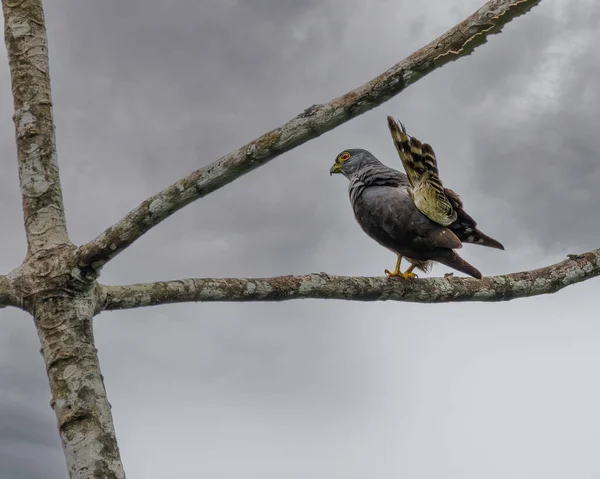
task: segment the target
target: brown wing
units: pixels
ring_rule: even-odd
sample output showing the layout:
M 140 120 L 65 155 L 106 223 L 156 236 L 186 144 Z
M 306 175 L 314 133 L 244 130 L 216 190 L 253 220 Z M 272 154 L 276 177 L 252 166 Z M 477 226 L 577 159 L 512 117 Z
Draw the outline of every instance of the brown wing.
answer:
M 395 145 L 411 185 L 410 192 L 412 198 L 419 211 L 435 222 L 443 226 L 448 226 L 457 219 L 457 213 L 447 197 L 439 175 L 435 154 L 430 144 L 422 143 L 417 139 L 408 135 L 403 124 L 398 125 L 392 117 L 388 116 L 388 125 Z

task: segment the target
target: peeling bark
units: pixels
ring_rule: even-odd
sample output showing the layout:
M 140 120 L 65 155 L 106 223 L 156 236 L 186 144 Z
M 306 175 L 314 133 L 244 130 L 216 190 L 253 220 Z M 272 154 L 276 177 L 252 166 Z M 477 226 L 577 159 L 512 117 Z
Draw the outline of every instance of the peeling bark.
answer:
M 405 280 L 397 278 L 332 276 L 325 273 L 267 278 L 197 278 L 121 286 L 100 285 L 98 308 L 102 310 L 118 310 L 173 303 L 200 302 L 281 301 L 312 298 L 363 301 L 394 301 L 424 303 L 465 302 L 495 302 L 554 293 L 570 285 L 585 281 L 600 275 L 600 249 L 579 255 L 572 255 L 565 261 L 535 270 L 479 279 L 456 277 Z
M 47 39 L 41 0 L 8 1 L 2 0 L 5 23 L 5 41 L 8 54 L 14 102 L 14 120 L 16 135 L 20 183 L 22 195 L 24 217 L 28 246 L 28 254 L 32 254 L 41 249 L 47 249 L 69 242 L 66 226 L 56 151 L 50 84 Z
M 537 5 L 542 0 L 491 0 L 471 16 L 441 36 L 369 82 L 324 105 L 314 105 L 280 127 L 267 133 L 237 150 L 194 172 L 145 201 L 96 238 L 81 248 L 80 266 L 99 269 L 149 230 L 186 205 L 222 187 L 284 153 L 384 103 L 427 74 L 449 62 L 471 53 L 475 47 L 485 42 L 488 35 L 499 32 L 506 23 Z

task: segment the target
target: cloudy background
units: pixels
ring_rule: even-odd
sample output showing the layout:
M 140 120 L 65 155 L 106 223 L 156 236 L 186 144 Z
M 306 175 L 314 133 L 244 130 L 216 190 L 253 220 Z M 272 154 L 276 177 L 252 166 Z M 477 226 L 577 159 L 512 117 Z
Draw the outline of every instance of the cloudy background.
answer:
M 97 344 L 128 478 L 162 479 L 166 477 L 331 478 L 403 477 L 433 479 L 600 477 L 600 420 L 598 282 L 593 280 L 550 296 L 498 304 L 428 305 L 303 301 L 280 304 L 189 304 L 101 314 L 96 320 Z M 389 113 L 403 120 L 411 133 L 435 146 L 445 184 L 458 191 L 484 231 L 505 243 L 506 252 L 466 246 L 462 255 L 488 275 L 538 267 L 598 246 L 600 67 L 600 4 L 594 0 L 543 0 L 542 5 L 512 23 L 471 56 L 443 67 L 379 108 L 279 158 L 176 214 L 136 243 L 105 269 L 102 282 L 115 284 L 199 276 L 261 276 L 324 271 L 338 274 L 379 275 L 394 262 L 393 256 L 362 234 L 351 215 L 344 179 L 327 175 L 335 154 L 346 147 L 364 147 L 389 164 L 399 164 L 384 120 Z M 385 0 L 130 0 L 77 1 L 46 1 L 59 158 L 70 234 L 76 244 L 88 241 L 151 194 L 285 121 L 312 104 L 325 102 L 370 79 L 471 14 L 483 0 L 409 2 Z M 4 309 L 0 339 L 0 478 L 5 479 L 64 478 L 66 473 L 35 330 L 26 314 Z M 10 271 L 25 255 L 14 146 L 8 62 L 0 61 L 1 271 Z

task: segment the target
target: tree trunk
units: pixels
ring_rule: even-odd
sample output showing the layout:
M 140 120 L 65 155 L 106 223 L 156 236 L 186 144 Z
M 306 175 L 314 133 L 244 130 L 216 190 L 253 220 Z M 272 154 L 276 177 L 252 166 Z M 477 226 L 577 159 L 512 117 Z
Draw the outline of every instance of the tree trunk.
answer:
M 111 407 L 108 402 L 94 342 L 92 323 L 95 307 L 95 298 L 93 292 L 74 295 L 52 293 L 37 298 L 33 307 L 33 312 L 52 393 L 51 405 L 55 412 L 70 479 L 94 478 L 111 479 L 123 479 L 125 475 L 121 461 L 112 420 Z

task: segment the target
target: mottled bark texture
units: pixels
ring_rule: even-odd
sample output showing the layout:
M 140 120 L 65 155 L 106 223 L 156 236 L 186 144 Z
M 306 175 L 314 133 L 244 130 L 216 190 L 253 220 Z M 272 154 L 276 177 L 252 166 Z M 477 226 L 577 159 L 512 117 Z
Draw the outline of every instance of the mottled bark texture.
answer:
M 5 40 L 11 73 L 19 174 L 28 251 L 24 263 L 0 281 L 0 304 L 21 307 L 33 315 L 41 344 L 50 384 L 52 399 L 70 478 L 124 478 L 109 405 L 105 391 L 93 339 L 92 320 L 96 307 L 95 273 L 76 268 L 76 247 L 70 243 L 67 233 L 56 151 L 51 99 L 47 40 L 41 0 L 2 0 L 5 28 Z
M 100 478 L 105 479 L 119 479 L 125 477 L 119 454 L 112 418 L 110 405 L 107 398 L 93 337 L 92 320 L 98 308 L 98 288 L 96 283 L 82 278 L 77 272 L 76 264 L 77 260 L 76 247 L 69 244 L 36 253 L 12 273 L 14 289 L 18 291 L 20 306 L 33 315 L 49 380 L 51 395 L 51 405 L 55 412 L 70 479 Z
M 113 423 L 94 344 L 92 318 L 101 311 L 187 301 L 222 301 L 281 300 L 299 298 L 331 298 L 361 300 L 391 300 L 425 302 L 458 301 L 497 301 L 552 292 L 599 274 L 599 254 L 597 250 L 541 270 L 479 280 L 455 278 L 405 281 L 395 279 L 333 277 L 323 274 L 261 279 L 193 279 L 150 284 L 112 287 L 99 285 L 96 278 L 102 266 L 154 226 L 187 204 L 210 193 L 283 153 L 383 103 L 426 74 L 446 63 L 467 54 L 510 20 L 535 6 L 541 0 L 491 0 L 466 20 L 370 82 L 324 105 L 315 105 L 280 127 L 181 180 L 143 203 L 93 241 L 79 248 L 71 244 L 67 234 L 54 137 L 46 32 L 41 0 L 2 0 L 5 25 L 5 38 L 11 73 L 18 159 L 28 253 L 22 264 L 6 276 L 0 276 L 0 306 L 20 307 L 32 314 L 38 332 L 49 379 L 52 401 L 71 479 L 120 479 L 125 477 L 118 450 Z
M 281 301 L 312 298 L 363 301 L 395 301 L 425 303 L 464 302 L 496 302 L 553 293 L 566 287 L 600 275 L 600 249 L 579 255 L 570 255 L 568 260 L 546 267 L 530 271 L 485 278 L 478 280 L 470 278 L 453 277 L 406 280 L 400 278 L 335 276 L 324 273 L 266 278 L 200 278 L 118 286 L 101 285 L 98 307 L 105 310 L 117 310 L 171 303 L 229 301 L 233 302 L 250 301 Z
M 488 35 L 499 32 L 507 22 L 537 5 L 542 0 L 493 0 L 488 2 L 475 13 L 438 38 L 367 83 L 323 105 L 313 105 L 288 122 L 209 165 L 194 172 L 145 201 L 95 239 L 82 247 L 80 263 L 82 267 L 100 268 L 153 227 L 186 205 L 216 190 L 282 154 L 382 104 L 427 74 L 445 64 L 472 52 L 475 47 L 485 42 Z
M 42 296 L 36 302 L 33 311 L 52 392 L 51 404 L 57 417 L 58 427 L 64 449 L 69 477 L 73 479 L 98 478 L 125 478 L 119 454 L 111 413 L 111 408 L 108 402 L 94 344 L 92 321 L 95 309 L 95 299 L 92 293 L 74 298 L 70 297 Z
M 22 307 L 22 302 L 20 293 L 13 283 L 13 279 L 10 275 L 8 276 L 0 276 L 0 309 L 7 306 Z
M 57 160 L 52 109 L 47 41 L 42 5 L 40 0 L 2 0 L 5 23 L 5 40 L 9 60 L 14 102 L 14 120 L 16 135 L 19 174 L 29 255 L 40 249 L 51 248 L 58 245 L 68 243 L 67 233 Z

